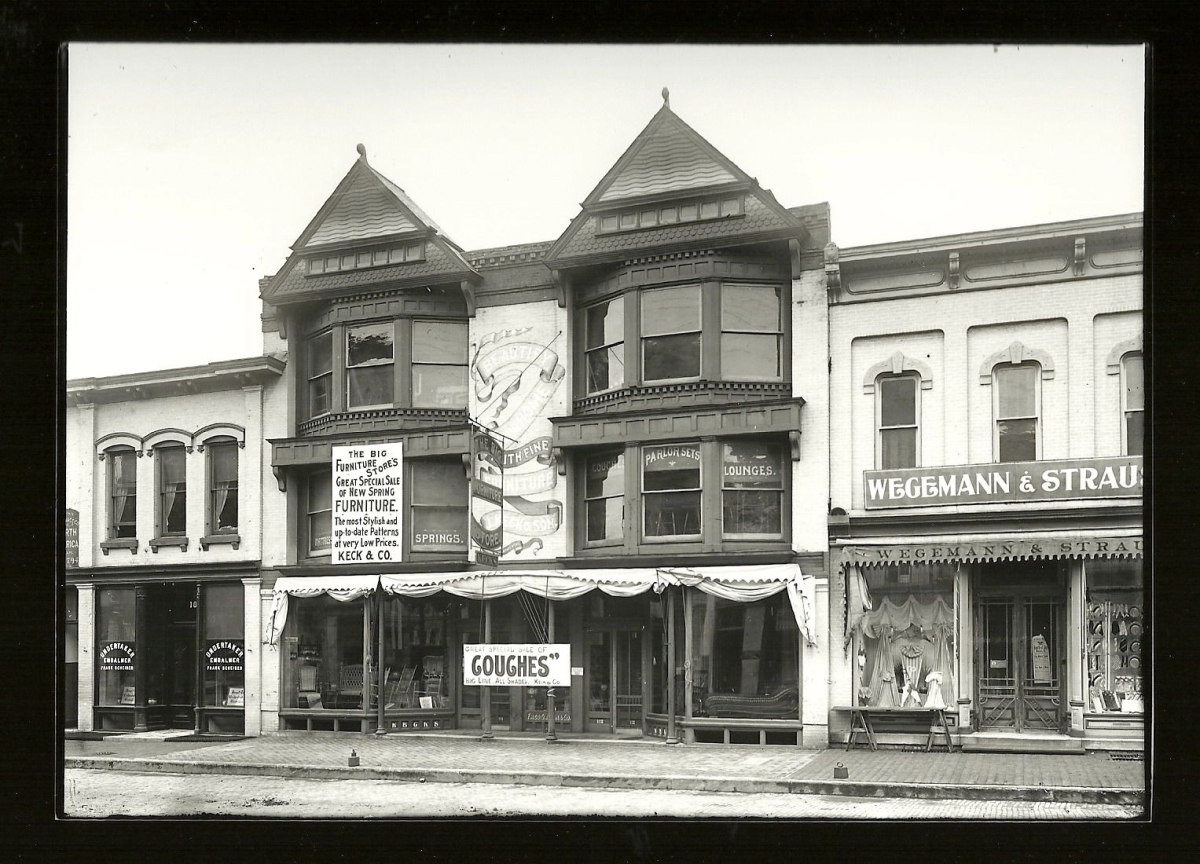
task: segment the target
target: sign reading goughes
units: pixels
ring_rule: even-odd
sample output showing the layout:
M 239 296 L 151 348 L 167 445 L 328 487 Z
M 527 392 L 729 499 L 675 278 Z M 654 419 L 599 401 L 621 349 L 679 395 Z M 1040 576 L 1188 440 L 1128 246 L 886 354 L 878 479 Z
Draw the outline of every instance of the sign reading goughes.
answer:
M 395 442 L 382 444 L 337 446 L 332 447 L 332 528 L 331 563 L 363 563 L 397 561 L 401 560 L 402 516 L 402 443 Z
M 864 501 L 866 509 L 974 503 L 992 503 L 1049 500 L 1078 500 L 1108 498 L 1141 498 L 1143 470 L 1141 455 L 1087 459 L 956 466 L 870 471 L 864 471 Z
M 468 644 L 463 646 L 463 684 L 489 686 L 570 686 L 570 644 L 494 644 Z

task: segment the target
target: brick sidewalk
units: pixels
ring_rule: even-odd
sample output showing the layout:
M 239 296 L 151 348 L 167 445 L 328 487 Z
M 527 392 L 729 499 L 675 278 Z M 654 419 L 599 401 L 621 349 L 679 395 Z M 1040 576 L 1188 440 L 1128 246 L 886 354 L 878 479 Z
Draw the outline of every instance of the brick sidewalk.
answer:
M 901 797 L 1015 799 L 1144 804 L 1145 763 L 1112 759 L 1108 754 L 1058 755 L 881 751 L 709 745 L 670 745 L 651 739 L 622 741 L 570 738 L 551 745 L 538 737 L 500 737 L 489 743 L 465 735 L 355 735 L 331 733 L 287 733 L 224 743 L 164 742 L 140 740 L 66 741 L 67 766 L 200 773 L 244 773 L 331 778 L 364 775 L 385 779 L 611 786 L 625 788 L 690 788 L 711 791 L 766 791 Z M 849 770 L 849 780 L 835 780 L 832 773 L 839 761 Z M 346 762 L 353 748 L 361 765 L 351 769 Z

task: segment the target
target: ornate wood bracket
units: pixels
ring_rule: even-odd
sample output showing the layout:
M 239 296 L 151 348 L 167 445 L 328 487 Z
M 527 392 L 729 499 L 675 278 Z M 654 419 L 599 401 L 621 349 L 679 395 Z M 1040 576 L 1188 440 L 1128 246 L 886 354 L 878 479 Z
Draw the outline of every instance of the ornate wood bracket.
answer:
M 278 488 L 280 492 L 287 492 L 286 472 L 279 466 L 272 466 L 272 471 L 276 479 Z
M 476 310 L 476 298 L 475 287 L 467 279 L 460 282 L 461 289 L 467 309 L 468 315 L 474 317 Z
M 558 476 L 566 476 L 566 462 L 564 450 L 560 447 L 552 447 L 551 452 L 554 459 L 557 470 Z
M 799 240 L 795 238 L 788 239 L 789 255 L 792 279 L 799 279 L 801 274 L 801 244 Z
M 839 257 L 839 247 L 831 241 L 823 249 L 824 268 L 826 279 L 826 287 L 828 291 L 840 290 L 842 284 L 841 279 Z
M 801 461 L 801 432 L 797 430 L 793 430 L 788 433 L 792 461 L 797 462 Z
M 552 279 L 555 289 L 557 303 L 560 308 L 566 308 L 566 302 L 569 285 L 569 276 L 563 271 L 559 269 L 552 269 L 551 272 Z

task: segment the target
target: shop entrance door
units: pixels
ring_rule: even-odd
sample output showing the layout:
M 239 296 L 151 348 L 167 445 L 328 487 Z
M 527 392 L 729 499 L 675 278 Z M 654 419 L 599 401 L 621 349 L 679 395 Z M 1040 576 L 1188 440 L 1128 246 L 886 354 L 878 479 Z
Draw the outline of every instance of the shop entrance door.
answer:
M 168 644 L 166 685 L 168 694 L 169 711 L 167 720 L 169 728 L 194 729 L 195 714 L 196 648 L 196 625 L 194 621 L 170 624 L 168 628 Z
M 643 729 L 644 706 L 644 647 L 646 643 L 642 628 L 608 628 L 588 629 L 586 643 L 588 678 L 588 692 L 587 731 L 602 732 L 639 732 Z
M 1062 692 L 1065 663 L 1063 631 L 1064 605 L 1061 596 L 1015 593 L 1006 596 L 981 596 L 977 609 L 976 636 L 977 725 L 979 730 L 1038 731 L 1063 731 L 1064 719 Z

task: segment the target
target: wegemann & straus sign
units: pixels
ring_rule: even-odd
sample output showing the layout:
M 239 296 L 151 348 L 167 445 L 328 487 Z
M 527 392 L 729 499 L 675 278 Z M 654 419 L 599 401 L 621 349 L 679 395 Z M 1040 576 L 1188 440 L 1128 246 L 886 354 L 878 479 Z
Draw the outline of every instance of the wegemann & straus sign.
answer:
M 463 684 L 489 686 L 569 686 L 571 682 L 570 671 L 570 644 L 467 644 L 463 646 Z
M 864 471 L 864 503 L 866 509 L 977 503 L 991 503 L 1054 500 L 1080 500 L 1106 498 L 1141 498 L 1143 488 L 1143 465 L 1141 455 L 1068 460 L 1004 463 L 888 470 Z
M 331 561 L 336 564 L 397 561 L 401 560 L 402 516 L 402 442 L 381 444 L 338 446 L 332 448 L 332 483 L 333 491 L 332 516 Z

